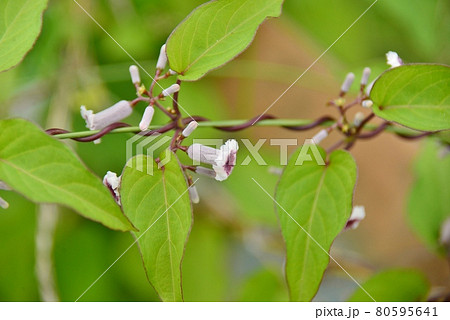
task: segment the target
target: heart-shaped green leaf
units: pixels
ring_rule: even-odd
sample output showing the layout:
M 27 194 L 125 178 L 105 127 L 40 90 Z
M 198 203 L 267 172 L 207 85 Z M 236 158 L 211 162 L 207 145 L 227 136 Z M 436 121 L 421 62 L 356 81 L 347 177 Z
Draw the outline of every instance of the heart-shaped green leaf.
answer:
M 408 215 L 412 226 L 426 244 L 431 248 L 439 252 L 444 253 L 442 246 L 439 240 L 441 227 L 444 222 L 450 215 L 450 155 L 442 157 L 440 154 L 439 146 L 435 141 L 429 140 L 425 145 L 415 164 L 415 180 L 409 196 L 408 207 Z
M 375 83 L 371 91 L 370 96 L 374 103 L 373 111 L 378 116 L 386 120 L 395 122 L 413 129 L 425 131 L 437 131 L 450 129 L 450 67 L 442 65 L 412 64 L 398 67 L 388 70 L 379 77 Z
M 279 17 L 283 0 L 213 0 L 197 8 L 176 28 L 169 38 L 167 44 L 167 52 L 170 68 L 179 73 L 179 79 L 190 81 L 198 80 L 209 71 L 217 68 L 231 60 L 247 48 L 253 39 L 260 24 L 268 17 Z
M 0 3 L 0 72 L 7 70 L 18 64 L 32 47 L 40 32 L 42 24 L 42 16 L 47 4 L 47 0 L 2 0 Z
M 123 172 L 120 193 L 124 212 L 136 226 L 140 230 L 134 234 L 138 240 L 148 279 L 163 301 L 182 301 L 181 265 L 185 246 L 192 225 L 192 209 L 187 188 L 187 184 L 177 159 L 173 153 L 165 153 L 161 158 L 161 164 L 166 163 L 160 168 L 152 158 L 141 155 L 132 158 L 127 164 Z
M 305 144 L 291 158 L 281 177 L 276 191 L 277 209 L 283 236 L 286 244 L 287 255 L 286 262 L 286 274 L 291 301 L 308 301 L 312 299 L 317 291 L 325 270 L 329 262 L 328 252 L 336 236 L 343 230 L 351 213 L 353 192 L 356 181 L 356 165 L 351 155 L 347 151 L 337 150 L 330 154 L 328 162 L 324 165 L 320 165 L 315 157 L 319 152 L 311 152 L 316 145 L 311 145 L 308 151 L 312 161 L 306 161 L 301 164 L 296 161 L 307 154 L 301 150 L 309 146 Z M 319 148 L 321 157 L 325 159 L 325 152 Z
M 47 135 L 32 123 L 22 119 L 0 120 L 0 179 L 13 189 L 35 202 L 56 203 L 68 206 L 87 218 L 97 221 L 112 229 L 127 231 L 134 228 L 123 214 L 107 188 L 103 186 L 102 182 L 87 169 L 67 146 Z
M 372 298 L 378 302 L 415 302 L 424 300 L 429 290 L 429 284 L 424 275 L 418 271 L 409 269 L 394 269 L 383 271 L 375 275 L 365 282 L 362 286 L 365 289 L 358 288 L 353 294 L 349 300 L 351 302 L 373 302 Z M 367 296 L 367 291 L 371 297 Z

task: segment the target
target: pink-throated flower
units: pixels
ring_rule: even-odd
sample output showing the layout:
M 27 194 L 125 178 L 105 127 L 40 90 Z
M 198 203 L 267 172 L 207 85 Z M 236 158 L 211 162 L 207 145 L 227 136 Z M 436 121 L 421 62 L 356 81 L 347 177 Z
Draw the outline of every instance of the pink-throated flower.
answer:
M 119 178 L 116 173 L 109 171 L 106 174 L 103 179 L 103 184 L 109 189 L 115 200 L 117 204 L 121 205 L 119 190 L 119 188 L 121 179 L 120 175 Z
M 236 163 L 236 158 L 237 152 L 239 148 L 237 141 L 233 139 L 230 139 L 223 145 L 218 149 L 217 149 L 199 144 L 194 144 L 189 147 L 187 151 L 190 158 L 197 162 L 211 164 L 216 174 L 215 177 L 216 180 L 221 181 L 226 180 L 233 170 Z

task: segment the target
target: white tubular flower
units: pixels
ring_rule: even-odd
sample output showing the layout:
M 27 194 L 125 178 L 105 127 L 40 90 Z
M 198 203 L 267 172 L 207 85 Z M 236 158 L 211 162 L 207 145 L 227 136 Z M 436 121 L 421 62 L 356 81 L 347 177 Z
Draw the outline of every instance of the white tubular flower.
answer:
M 132 83 L 136 85 L 140 85 L 141 84 L 141 80 L 138 67 L 134 65 L 131 65 L 129 68 L 130 75 L 131 77 Z
M 355 78 L 355 75 L 352 73 L 348 73 L 341 87 L 341 92 L 343 93 L 347 93 L 352 85 Z
M 446 249 L 449 254 L 450 252 L 450 217 L 449 217 L 442 223 L 440 231 L 440 242 Z
M 182 136 L 187 137 L 198 127 L 198 123 L 195 121 L 191 121 L 182 132 Z
M 387 64 L 391 66 L 391 68 L 394 68 L 403 65 L 403 61 L 402 60 L 396 52 L 390 51 L 386 53 L 386 56 Z
M 187 151 L 189 157 L 196 162 L 200 162 L 210 164 L 212 165 L 215 172 L 215 179 L 219 181 L 226 180 L 233 170 L 236 163 L 236 155 L 239 148 L 237 141 L 233 139 L 229 140 L 223 145 L 218 149 L 213 148 L 199 144 L 194 144 L 189 147 Z
M 92 110 L 86 110 L 86 106 L 81 106 L 80 110 L 81 116 L 85 119 L 86 123 L 86 127 L 92 130 L 99 130 L 104 128 L 111 124 L 122 120 L 127 117 L 131 114 L 133 110 L 129 102 L 124 100 L 118 102 L 112 106 L 108 108 L 103 110 L 96 114 L 94 114 Z
M 179 91 L 180 89 L 180 85 L 176 84 L 174 84 L 169 87 L 163 90 L 162 93 L 163 96 L 166 97 L 175 93 Z
M 352 212 L 352 213 L 344 229 L 344 230 L 355 229 L 357 228 L 360 222 L 364 219 L 366 215 L 364 206 L 354 206 Z
M 363 86 L 366 86 L 368 82 L 371 72 L 371 69 L 369 67 L 365 67 L 367 68 L 364 68 L 362 75 L 360 84 Z
M 147 106 L 143 114 L 143 116 L 141 122 L 139 123 L 139 127 L 141 131 L 143 131 L 147 130 L 151 123 L 154 113 L 154 108 L 151 106 Z
M 224 145 L 220 146 L 219 155 L 216 159 L 213 168 L 216 173 L 216 180 L 221 181 L 226 180 L 233 170 L 236 163 L 236 158 L 237 152 L 239 148 L 237 141 L 233 139 L 229 139 Z
M 188 147 L 187 153 L 189 157 L 193 160 L 194 160 L 194 163 L 198 163 L 215 164 L 215 160 L 218 156 L 220 151 L 216 149 L 211 147 L 196 143 L 195 143 Z
M 113 172 L 109 171 L 106 174 L 103 179 L 103 184 L 109 189 L 115 200 L 119 205 L 121 204 L 119 190 L 120 183 L 121 181 L 121 177 L 117 177 L 117 174 Z
M 160 52 L 160 54 L 158 58 L 156 68 L 160 70 L 164 70 L 166 66 L 167 62 L 166 46 L 165 44 L 161 47 Z
M 315 144 L 317 145 L 318 144 L 325 139 L 328 135 L 328 131 L 325 129 L 323 129 L 319 131 L 312 139 L 314 143 Z
M 361 105 L 363 106 L 361 107 L 367 108 L 371 108 L 373 105 L 373 101 L 371 100 L 365 100 L 363 101 L 362 101 Z
M 195 186 L 191 185 L 193 186 L 189 187 L 189 193 L 192 203 L 197 204 L 198 204 L 200 200 L 199 195 Z
M 214 170 L 207 168 L 199 166 L 197 166 L 195 172 L 201 175 L 213 178 L 216 178 L 216 172 Z
M 365 117 L 364 113 L 360 112 L 357 112 L 355 115 L 353 123 L 356 127 L 360 126 Z

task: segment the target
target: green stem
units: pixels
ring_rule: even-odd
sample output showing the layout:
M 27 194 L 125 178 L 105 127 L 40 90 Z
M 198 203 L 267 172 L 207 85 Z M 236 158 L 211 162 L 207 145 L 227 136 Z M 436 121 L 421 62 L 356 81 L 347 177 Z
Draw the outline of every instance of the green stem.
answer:
M 254 126 L 265 127 L 301 126 L 310 124 L 314 120 L 302 119 L 268 119 L 255 123 Z M 199 122 L 199 128 L 214 127 L 224 127 L 240 125 L 249 121 L 247 120 L 224 120 L 220 121 L 209 121 Z M 62 139 L 78 138 L 87 137 L 99 132 L 99 130 L 92 130 L 90 131 L 83 131 L 54 135 L 55 138 Z M 388 126 L 385 130 L 392 133 L 397 133 L 411 135 L 417 134 L 417 131 L 412 130 L 405 128 L 393 126 Z M 135 127 L 126 127 L 113 130 L 109 133 L 137 133 L 141 131 L 137 126 Z M 365 124 L 364 130 L 374 131 L 378 126 L 371 124 Z M 325 127 L 330 127 L 334 122 L 331 121 L 321 124 Z M 160 128 L 163 125 L 153 125 L 148 128 L 151 130 Z

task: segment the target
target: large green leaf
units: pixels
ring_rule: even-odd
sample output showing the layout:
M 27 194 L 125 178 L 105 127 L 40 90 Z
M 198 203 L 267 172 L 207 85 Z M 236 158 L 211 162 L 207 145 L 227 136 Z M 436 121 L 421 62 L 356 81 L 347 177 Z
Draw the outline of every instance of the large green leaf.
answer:
M 365 282 L 362 286 L 364 289 L 359 288 L 354 292 L 349 301 L 354 302 L 370 302 L 374 301 L 367 295 L 366 291 L 378 302 L 409 302 L 424 301 L 429 290 L 429 285 L 424 275 L 418 271 L 407 269 L 393 269 L 378 273 Z
M 75 210 L 85 217 L 101 223 L 110 228 L 125 231 L 131 230 L 133 227 L 123 214 L 106 187 L 103 186 L 102 182 L 89 171 L 66 145 L 52 138 L 43 132 L 33 124 L 23 119 L 0 120 L 0 180 L 2 180 L 13 189 L 35 202 L 45 202 L 62 204 Z
M 47 4 L 47 0 L 2 0 L 0 3 L 0 72 L 8 69 L 18 64 L 32 47 L 40 32 L 42 24 L 42 16 Z
M 450 129 L 450 67 L 442 65 L 412 64 L 391 69 L 382 74 L 375 83 L 370 94 L 374 104 L 373 110 L 376 115 L 386 120 L 396 122 L 407 127 L 418 130 L 429 131 L 437 131 Z
M 330 154 L 328 162 L 324 165 L 320 165 L 315 161 L 307 161 L 300 165 L 296 165 L 297 157 L 302 154 L 300 149 L 293 155 L 283 173 L 276 191 L 277 208 L 283 236 L 286 243 L 287 254 L 286 263 L 286 274 L 291 300 L 296 301 L 308 301 L 312 299 L 317 291 L 325 270 L 329 262 L 328 252 L 336 236 L 342 231 L 351 213 L 352 207 L 353 190 L 356 182 L 356 165 L 351 155 L 345 151 L 339 150 Z M 321 155 L 325 159 L 325 152 L 319 148 Z M 315 159 L 312 154 L 311 159 Z
M 187 188 L 187 184 L 175 154 L 169 153 L 171 159 L 159 170 L 158 165 L 151 157 L 139 155 L 130 159 L 123 172 L 121 188 L 121 196 L 124 212 L 137 227 L 140 232 L 135 232 L 139 245 L 147 275 L 149 280 L 163 301 L 183 301 L 181 277 L 181 264 L 187 239 L 191 228 L 192 218 L 192 209 Z
M 450 155 L 441 156 L 438 145 L 435 141 L 430 140 L 425 145 L 415 164 L 415 180 L 409 196 L 408 207 L 408 215 L 412 226 L 426 244 L 434 250 L 443 251 L 439 242 L 439 238 L 441 226 L 445 219 L 450 216 Z
M 219 67 L 232 59 L 246 49 L 253 39 L 260 24 L 268 17 L 278 17 L 281 13 L 281 7 L 283 0 L 215 0 L 207 3 L 194 10 L 174 31 L 169 38 L 167 44 L 167 52 L 170 68 L 179 73 L 179 79 L 183 80 L 192 81 L 199 79 L 209 71 Z

